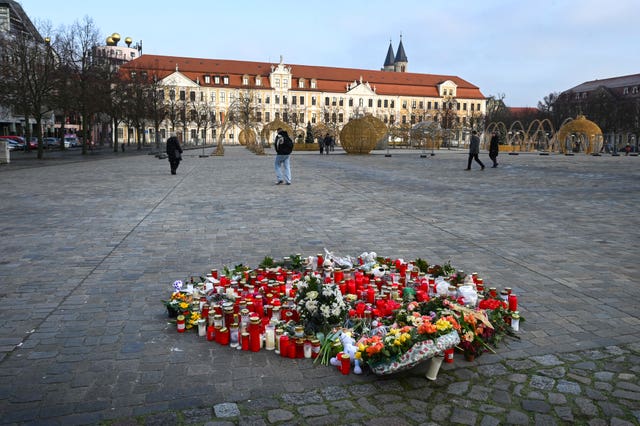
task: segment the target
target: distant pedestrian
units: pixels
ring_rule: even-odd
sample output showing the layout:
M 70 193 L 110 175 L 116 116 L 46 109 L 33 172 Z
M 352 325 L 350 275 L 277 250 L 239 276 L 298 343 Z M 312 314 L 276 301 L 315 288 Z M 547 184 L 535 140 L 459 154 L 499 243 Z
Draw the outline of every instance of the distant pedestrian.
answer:
M 275 140 L 275 146 L 276 154 L 275 163 L 276 185 L 279 185 L 283 183 L 290 185 L 291 181 L 290 155 L 293 149 L 293 141 L 285 130 L 278 128 Z
M 173 135 L 167 139 L 166 146 L 166 151 L 170 165 L 171 172 L 172 176 L 177 174 L 177 169 L 182 159 L 183 150 L 180 145 L 178 138 L 174 135 Z
M 121 150 L 124 154 L 125 150 L 125 144 L 123 141 L 121 144 Z
M 471 170 L 471 164 L 473 159 L 481 166 L 481 170 L 484 170 L 485 166 L 480 160 L 478 156 L 479 154 L 479 149 L 480 141 L 476 130 L 472 130 L 472 135 L 469 146 L 469 151 L 468 164 L 466 170 Z
M 630 153 L 632 149 L 631 150 L 631 145 L 629 144 L 628 143 L 625 147 L 625 156 L 629 156 L 629 152 Z
M 320 139 L 319 139 L 318 143 L 319 147 L 319 153 L 322 155 L 324 152 L 324 147 L 325 147 L 328 136 L 329 135 L 325 135 L 324 138 Z
M 490 140 L 489 153 L 489 157 L 492 161 L 493 162 L 493 166 L 491 167 L 495 168 L 498 166 L 497 157 L 499 153 L 499 136 L 497 132 L 493 132 Z
M 327 134 L 324 139 L 323 142 L 325 154 L 327 154 L 328 155 L 332 145 L 332 138 L 330 134 Z

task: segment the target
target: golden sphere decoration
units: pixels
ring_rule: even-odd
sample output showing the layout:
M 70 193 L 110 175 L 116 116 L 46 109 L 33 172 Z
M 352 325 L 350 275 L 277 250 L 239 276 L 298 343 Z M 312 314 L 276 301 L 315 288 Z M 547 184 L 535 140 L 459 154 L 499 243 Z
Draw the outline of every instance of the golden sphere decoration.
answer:
M 340 133 L 340 142 L 344 150 L 349 154 L 369 154 L 376 146 L 381 139 L 384 138 L 388 130 L 385 124 L 380 120 L 372 116 L 368 115 L 364 117 L 351 120 L 344 126 Z
M 133 41 L 134 40 L 130 37 L 126 37 L 125 40 L 126 45 L 129 47 Z
M 112 37 L 110 36 L 106 38 L 106 42 L 107 46 L 115 46 L 116 44 Z
M 257 139 L 256 134 L 252 129 L 248 128 L 246 129 L 241 130 L 239 136 L 239 143 L 243 146 L 256 144 Z
M 44 40 L 46 44 L 50 44 L 51 40 L 51 38 L 49 37 L 45 37 Z
M 116 44 L 120 41 L 121 37 L 119 33 L 113 33 L 111 36 L 114 41 Z
M 293 131 L 291 127 L 285 122 L 278 118 L 269 123 L 265 125 L 261 132 L 261 137 L 263 141 L 267 141 L 272 144 L 273 140 L 269 140 L 270 135 L 272 132 L 276 132 L 278 128 L 282 128 L 284 130 L 293 138 Z
M 578 115 L 575 119 L 568 122 L 560 128 L 557 134 L 557 139 L 560 143 L 561 150 L 566 153 L 566 147 L 565 140 L 571 135 L 575 135 L 582 139 L 586 142 L 586 147 L 585 152 L 588 154 L 594 152 L 594 147 L 596 143 L 602 139 L 602 132 L 598 125 L 592 121 L 588 120 L 584 115 Z

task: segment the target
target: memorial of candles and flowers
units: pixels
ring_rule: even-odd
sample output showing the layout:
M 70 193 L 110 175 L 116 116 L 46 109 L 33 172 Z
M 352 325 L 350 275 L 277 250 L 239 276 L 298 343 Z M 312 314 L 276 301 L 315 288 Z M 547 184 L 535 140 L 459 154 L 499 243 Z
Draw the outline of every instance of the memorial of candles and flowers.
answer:
M 447 264 L 431 264 L 419 258 L 412 261 L 379 256 L 375 253 L 364 253 L 356 257 L 335 255 L 326 250 L 323 254 L 304 257 L 298 254 L 285 257 L 279 262 L 267 256 L 255 269 L 241 264 L 232 268 L 214 269 L 204 276 L 194 276 L 175 281 L 169 298 L 164 303 L 178 333 L 194 333 L 222 350 L 235 348 L 242 357 L 242 351 L 271 351 L 276 356 L 291 358 L 306 358 L 315 363 L 335 366 L 344 374 L 370 372 L 380 375 L 390 374 L 413 367 L 422 362 L 431 361 L 425 377 L 435 381 L 441 362 L 453 362 L 455 352 L 461 353 L 468 362 L 488 351 L 493 352 L 505 336 L 516 338 L 522 319 L 519 314 L 517 295 L 509 288 L 486 287 L 479 273 L 468 274 Z

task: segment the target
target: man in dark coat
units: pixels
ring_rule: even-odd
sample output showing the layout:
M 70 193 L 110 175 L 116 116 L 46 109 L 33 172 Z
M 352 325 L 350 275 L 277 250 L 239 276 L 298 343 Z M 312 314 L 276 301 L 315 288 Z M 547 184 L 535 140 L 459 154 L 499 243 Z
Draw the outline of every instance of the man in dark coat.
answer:
M 172 136 L 167 139 L 166 145 L 166 151 L 170 165 L 172 175 L 175 175 L 180 162 L 182 158 L 181 157 L 183 151 L 176 136 Z
M 479 159 L 478 154 L 479 156 L 480 140 L 477 135 L 477 131 L 473 129 L 469 147 L 469 151 L 468 164 L 466 170 L 471 170 L 471 164 L 473 159 L 481 166 L 481 170 L 484 170 L 485 166 Z
M 496 168 L 498 165 L 497 161 L 497 157 L 499 153 L 499 136 L 497 132 L 493 132 L 490 140 L 489 151 L 489 156 L 493 163 L 493 168 Z

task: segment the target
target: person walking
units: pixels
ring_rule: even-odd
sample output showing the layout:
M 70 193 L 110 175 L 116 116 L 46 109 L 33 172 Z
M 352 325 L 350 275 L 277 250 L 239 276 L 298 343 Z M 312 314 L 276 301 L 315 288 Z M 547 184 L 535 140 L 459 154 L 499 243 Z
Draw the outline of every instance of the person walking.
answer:
M 281 128 L 278 128 L 275 140 L 275 145 L 276 155 L 275 162 L 276 186 L 285 183 L 290 186 L 291 182 L 290 155 L 293 149 L 293 142 L 287 132 Z
M 330 134 L 327 134 L 324 139 L 324 142 L 323 140 L 325 154 L 328 155 L 331 148 L 332 142 L 332 138 Z
M 480 160 L 478 156 L 479 154 L 480 139 L 477 135 L 477 131 L 473 130 L 469 146 L 469 150 L 468 163 L 466 170 L 471 170 L 471 164 L 473 159 L 481 166 L 481 170 L 484 170 L 485 166 Z
M 170 165 L 171 173 L 172 175 L 176 175 L 178 167 L 181 161 L 182 157 L 183 150 L 180 145 L 178 138 L 174 135 L 173 135 L 167 139 L 166 146 L 166 151 Z
M 498 166 L 497 157 L 499 153 L 499 137 L 498 133 L 494 131 L 490 140 L 489 153 L 489 158 L 492 160 L 493 164 L 492 168 L 496 168 Z
M 325 148 L 328 136 L 329 135 L 325 135 L 324 138 L 319 140 L 319 151 L 321 155 L 322 155 L 324 151 L 324 146 Z

